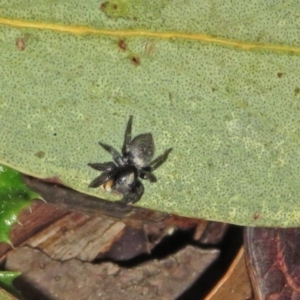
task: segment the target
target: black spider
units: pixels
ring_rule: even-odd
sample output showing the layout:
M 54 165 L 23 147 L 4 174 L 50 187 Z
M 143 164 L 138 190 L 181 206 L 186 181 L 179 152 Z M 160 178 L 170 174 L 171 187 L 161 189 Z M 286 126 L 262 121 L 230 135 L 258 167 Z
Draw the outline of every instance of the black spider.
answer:
M 144 185 L 137 179 L 139 178 L 153 182 L 157 181 L 155 175 L 151 173 L 164 163 L 172 149 L 172 148 L 167 149 L 164 154 L 151 161 L 153 157 L 155 149 L 153 138 L 151 133 L 142 134 L 137 136 L 132 140 L 131 135 L 132 122 L 133 116 L 130 116 L 126 127 L 124 141 L 122 149 L 122 155 L 112 147 L 99 141 L 99 145 L 112 155 L 114 162 L 94 163 L 89 163 L 88 165 L 93 168 L 103 172 L 90 183 L 89 187 L 95 188 L 101 186 L 105 189 L 105 190 L 123 194 L 122 202 L 129 203 L 134 203 L 141 199 L 144 192 Z

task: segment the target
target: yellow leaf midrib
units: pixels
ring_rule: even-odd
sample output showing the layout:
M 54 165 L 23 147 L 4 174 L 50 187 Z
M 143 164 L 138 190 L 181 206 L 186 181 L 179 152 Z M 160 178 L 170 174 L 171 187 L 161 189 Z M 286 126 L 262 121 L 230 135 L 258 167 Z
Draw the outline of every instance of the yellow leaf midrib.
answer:
M 72 26 L 52 23 L 36 22 L 4 18 L 0 17 L 0 25 L 4 25 L 21 28 L 29 28 L 43 30 L 49 30 L 83 35 L 84 34 L 95 34 L 108 36 L 131 37 L 141 36 L 162 39 L 180 39 L 191 40 L 222 45 L 226 47 L 233 47 L 245 50 L 266 50 L 279 52 L 300 53 L 300 48 L 286 45 L 267 44 L 246 42 L 244 41 L 238 41 L 215 37 L 209 35 L 197 33 L 166 32 L 158 32 L 146 30 L 115 30 L 101 29 L 84 26 Z

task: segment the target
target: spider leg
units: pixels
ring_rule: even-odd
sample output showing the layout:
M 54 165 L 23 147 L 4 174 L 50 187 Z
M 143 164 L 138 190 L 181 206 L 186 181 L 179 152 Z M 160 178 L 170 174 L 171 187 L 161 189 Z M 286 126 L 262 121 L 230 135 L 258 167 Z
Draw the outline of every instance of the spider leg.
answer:
M 139 181 L 137 181 L 135 186 L 132 190 L 125 194 L 124 195 L 121 201 L 121 202 L 126 204 L 133 203 L 134 203 L 140 200 L 144 192 L 144 188 L 143 184 Z
M 98 187 L 102 185 L 106 182 L 110 180 L 112 177 L 114 173 L 115 172 L 108 171 L 107 172 L 103 172 L 100 176 L 96 177 L 89 185 L 89 187 L 94 188 Z
M 159 156 L 150 163 L 151 172 L 155 170 L 163 164 L 167 159 L 169 154 L 172 150 L 172 148 L 170 148 L 166 150 L 165 153 Z
M 122 149 L 122 154 L 125 155 L 129 150 L 129 146 L 131 143 L 131 138 L 132 122 L 133 118 L 132 114 L 129 118 L 126 128 L 125 132 L 124 141 Z
M 92 167 L 94 169 L 101 171 L 110 171 L 114 170 L 116 166 L 115 165 L 113 162 L 106 162 L 104 163 L 88 163 L 88 166 Z
M 151 182 L 156 182 L 157 180 L 156 176 L 155 175 L 151 173 L 151 171 L 144 170 L 140 170 L 139 173 L 139 177 L 145 180 L 149 180 Z
M 105 144 L 101 142 L 99 142 L 99 145 L 105 150 L 111 154 L 115 162 L 119 165 L 123 165 L 123 161 L 121 156 L 119 152 L 116 149 L 109 145 Z

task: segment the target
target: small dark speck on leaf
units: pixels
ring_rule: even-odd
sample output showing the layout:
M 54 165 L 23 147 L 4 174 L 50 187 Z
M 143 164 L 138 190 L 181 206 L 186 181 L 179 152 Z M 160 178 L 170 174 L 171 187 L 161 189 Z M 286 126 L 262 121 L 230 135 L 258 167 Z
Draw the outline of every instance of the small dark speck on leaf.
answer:
M 131 56 L 131 60 L 132 62 L 135 66 L 139 66 L 140 64 L 140 57 L 135 55 L 133 56 Z
M 300 88 L 298 87 L 297 86 L 294 90 L 295 97 L 296 95 L 297 97 L 300 93 Z
M 103 2 L 102 4 L 101 2 L 100 9 L 103 10 L 106 8 L 108 2 Z
M 279 72 L 277 74 L 278 78 L 281 78 L 283 75 L 283 73 Z
M 25 50 L 26 46 L 26 42 L 25 38 L 17 38 L 16 40 L 16 44 L 17 48 L 21 51 Z
M 113 4 L 112 8 L 115 9 L 117 9 L 118 8 L 117 4 Z
M 52 134 L 55 136 L 57 136 L 57 133 Z
M 39 151 L 33 155 L 35 155 L 35 156 L 39 158 L 43 158 L 45 156 L 45 152 L 41 151 Z
M 215 167 L 215 166 L 212 162 L 208 162 L 208 168 L 211 169 Z
M 255 220 L 257 220 L 259 218 L 259 214 L 258 213 L 254 213 L 253 218 Z
M 118 47 L 123 51 L 125 51 L 127 47 L 126 48 L 126 44 L 124 40 L 120 40 L 118 43 Z

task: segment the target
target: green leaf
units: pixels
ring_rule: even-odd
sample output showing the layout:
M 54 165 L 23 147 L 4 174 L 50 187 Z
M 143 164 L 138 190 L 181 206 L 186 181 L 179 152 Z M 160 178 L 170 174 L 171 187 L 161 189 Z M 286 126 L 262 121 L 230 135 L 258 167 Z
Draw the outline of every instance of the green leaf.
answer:
M 1 207 L 0 216 L 0 242 L 5 242 L 10 243 L 9 234 L 11 228 L 13 224 L 17 221 L 17 217 L 20 211 L 26 207 L 30 205 L 32 199 L 40 198 L 40 196 L 34 192 L 31 191 L 23 182 L 20 173 L 7 167 L 0 165 L 0 203 Z
M 17 291 L 13 285 L 13 280 L 22 274 L 20 272 L 10 271 L 1 271 L 0 274 L 0 286 L 4 289 L 10 293 L 14 295 L 19 299 L 23 299 L 21 295 L 18 290 Z M 6 293 L 3 293 L 0 289 L 0 294 L 1 300 L 11 299 L 12 298 L 8 297 Z
M 88 167 L 86 163 L 108 161 L 112 158 L 97 144 L 100 140 L 117 148 L 121 147 L 126 123 L 130 114 L 134 115 L 133 134 L 152 132 L 156 143 L 157 156 L 169 147 L 173 147 L 169 160 L 156 171 L 158 182 L 154 184 L 145 181 L 145 193 L 138 205 L 185 216 L 203 218 L 245 225 L 276 226 L 298 226 L 300 221 L 298 210 L 300 202 L 300 116 L 299 47 L 300 21 L 296 1 L 262 1 L 198 1 L 124 0 L 99 2 L 88 0 L 44 1 L 8 1 L 2 1 L 0 12 L 0 77 L 0 139 L 0 161 L 22 172 L 43 178 L 56 177 L 76 190 L 114 200 L 118 198 L 97 189 L 89 189 L 88 185 L 99 173 Z

